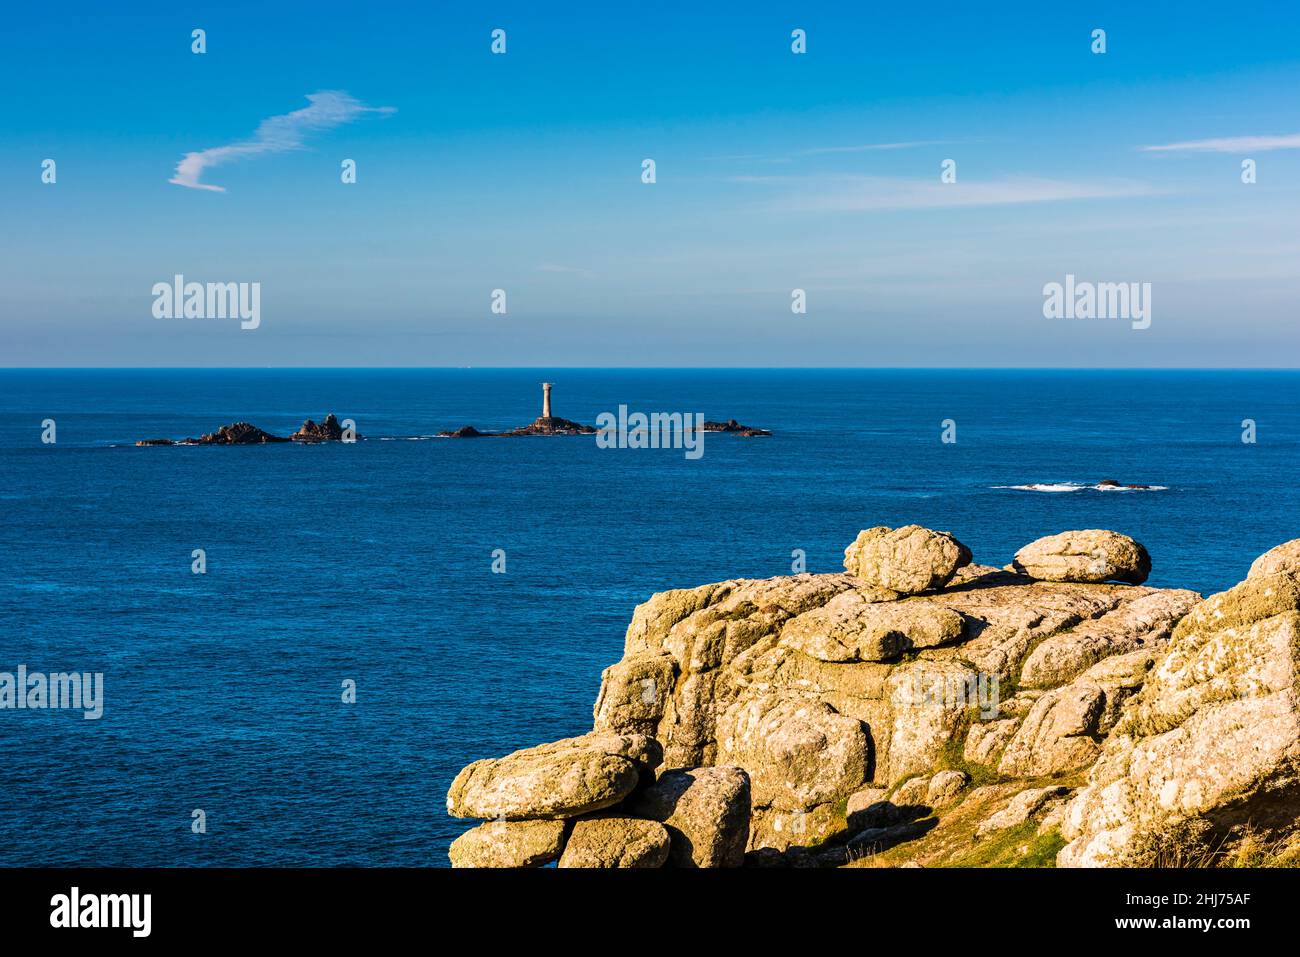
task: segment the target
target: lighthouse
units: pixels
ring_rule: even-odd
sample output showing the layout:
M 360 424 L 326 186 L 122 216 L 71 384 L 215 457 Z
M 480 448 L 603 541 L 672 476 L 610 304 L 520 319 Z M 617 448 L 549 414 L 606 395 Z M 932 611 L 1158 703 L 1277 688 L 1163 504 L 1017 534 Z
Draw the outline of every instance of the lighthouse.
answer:
M 550 402 L 552 383 L 548 382 L 541 383 L 543 392 L 543 401 L 541 417 L 545 419 L 551 418 L 551 404 Z

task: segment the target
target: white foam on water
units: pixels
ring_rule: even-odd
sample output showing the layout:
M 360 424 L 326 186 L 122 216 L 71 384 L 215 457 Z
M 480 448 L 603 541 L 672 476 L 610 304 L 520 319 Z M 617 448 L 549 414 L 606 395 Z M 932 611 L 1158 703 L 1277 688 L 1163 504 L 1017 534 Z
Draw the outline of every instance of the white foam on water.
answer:
M 1028 491 L 1062 493 L 1075 492 L 1083 490 L 1090 490 L 1108 492 L 1132 492 L 1159 491 L 1168 490 L 1167 486 L 1152 485 L 1138 488 L 1130 488 L 1125 486 L 1095 485 L 1068 482 L 1064 483 L 1034 483 L 1018 485 L 1009 485 L 993 486 L 994 489 L 1006 489 Z
M 1076 492 L 1088 487 L 1080 484 L 1072 483 L 1033 483 L 1033 484 L 1002 486 L 996 486 L 992 488 L 1047 492 Z

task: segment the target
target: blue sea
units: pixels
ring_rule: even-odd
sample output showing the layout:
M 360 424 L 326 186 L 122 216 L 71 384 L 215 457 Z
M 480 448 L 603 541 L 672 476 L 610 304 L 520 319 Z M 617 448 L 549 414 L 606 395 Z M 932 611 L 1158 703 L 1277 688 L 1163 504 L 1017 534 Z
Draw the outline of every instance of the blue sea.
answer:
M 797 548 L 813 572 L 839 571 L 844 547 L 862 527 L 919 523 L 954 532 L 983 563 L 1003 565 L 1027 541 L 1059 530 L 1104 526 L 1142 540 L 1153 556 L 1152 584 L 1218 591 L 1240 580 L 1257 554 L 1300 533 L 1300 373 L 1278 372 L 515 370 L 0 371 L 0 670 L 103 672 L 103 718 L 89 721 L 75 711 L 0 711 L 0 865 L 446 865 L 447 844 L 469 824 L 445 816 L 446 786 L 468 761 L 588 730 L 601 669 L 619 658 L 631 609 L 657 590 L 725 579 L 788 574 Z M 554 414 L 592 424 L 605 411 L 680 411 L 772 429 L 770 439 L 708 434 L 700 460 L 673 449 L 599 449 L 593 437 L 441 440 L 433 433 L 467 424 L 498 430 L 528 423 L 539 414 L 541 380 L 554 381 Z M 137 438 L 194 436 L 241 419 L 282 435 L 329 412 L 354 420 L 363 440 L 351 445 L 134 448 Z M 1092 484 L 1103 478 L 1166 487 L 1147 492 L 1017 491 L 1025 483 Z M 206 551 L 207 574 L 191 573 L 192 550 Z M 56 421 L 57 443 L 41 443 L 44 419 Z M 955 422 L 956 443 L 940 442 L 944 419 Z M 1254 420 L 1258 441 L 1242 443 L 1244 419 Z M 505 550 L 505 574 L 492 572 L 494 550 Z M 206 834 L 191 831 L 194 810 L 204 811 Z M 356 682 L 356 703 L 341 701 L 347 680 Z

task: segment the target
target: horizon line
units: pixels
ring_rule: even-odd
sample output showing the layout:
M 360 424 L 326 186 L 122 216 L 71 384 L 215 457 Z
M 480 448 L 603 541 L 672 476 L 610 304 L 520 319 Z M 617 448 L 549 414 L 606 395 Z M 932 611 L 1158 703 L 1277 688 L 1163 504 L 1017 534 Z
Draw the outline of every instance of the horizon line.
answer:
M 657 371 L 721 371 L 814 372 L 818 371 L 983 372 L 1013 371 L 1038 372 L 1300 372 L 1300 366 L 900 366 L 656 366 L 540 365 L 474 366 L 451 365 L 401 366 L 189 366 L 159 365 L 155 366 L 0 366 L 0 372 L 150 372 L 243 372 L 264 371 L 268 372 L 317 371 L 341 372 L 424 371 L 503 371 L 560 370 L 614 372 Z

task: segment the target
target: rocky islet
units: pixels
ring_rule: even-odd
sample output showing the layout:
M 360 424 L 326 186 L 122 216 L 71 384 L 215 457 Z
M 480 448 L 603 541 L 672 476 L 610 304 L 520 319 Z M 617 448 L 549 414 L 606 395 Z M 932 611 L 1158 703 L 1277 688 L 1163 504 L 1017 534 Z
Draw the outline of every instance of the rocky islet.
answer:
M 348 437 L 346 431 L 333 413 L 329 413 L 320 424 L 308 418 L 300 428 L 289 437 L 277 436 L 267 432 L 247 422 L 238 422 L 222 426 L 215 431 L 198 437 L 175 440 L 164 438 L 145 439 L 136 442 L 136 446 L 203 445 L 255 445 L 293 442 L 302 443 L 315 443 L 331 441 L 343 441 Z

